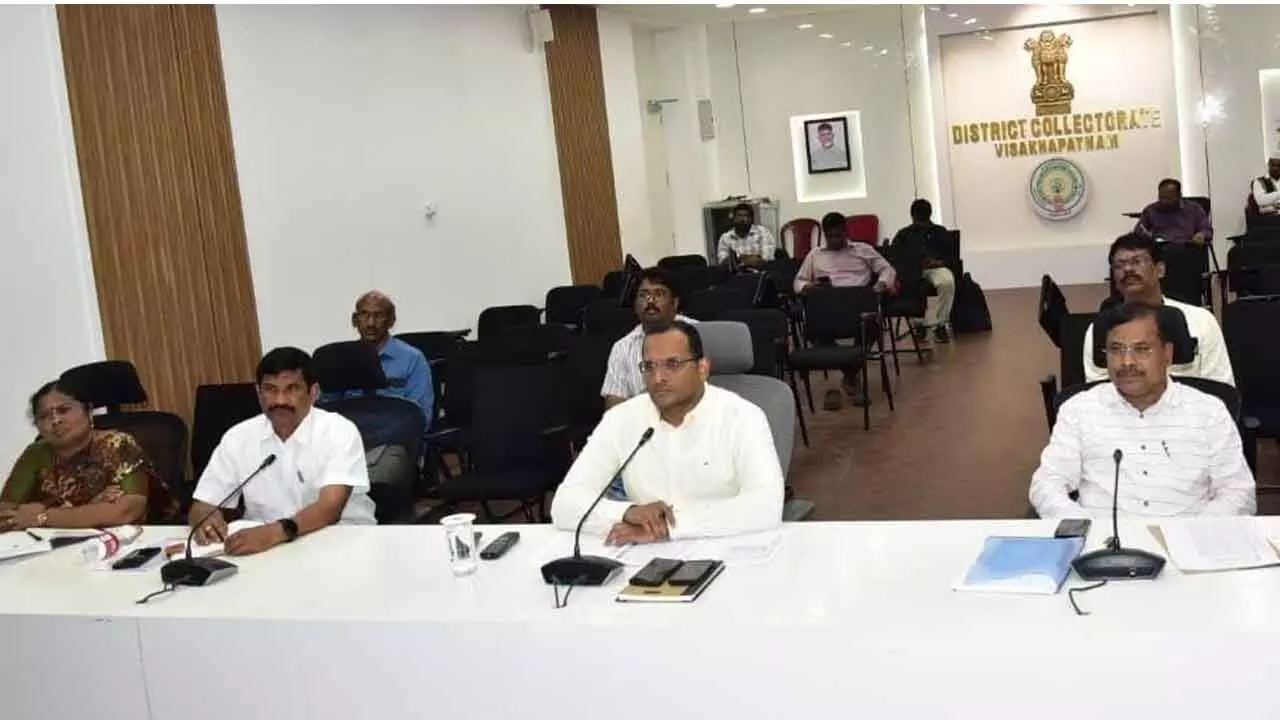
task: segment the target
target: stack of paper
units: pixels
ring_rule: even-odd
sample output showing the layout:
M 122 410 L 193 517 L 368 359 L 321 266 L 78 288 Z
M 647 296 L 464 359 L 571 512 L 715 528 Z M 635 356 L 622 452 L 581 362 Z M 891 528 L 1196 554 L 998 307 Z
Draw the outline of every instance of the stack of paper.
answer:
M 1225 517 L 1221 518 L 1199 518 L 1165 522 L 1158 527 L 1173 563 L 1183 572 L 1208 572 L 1262 567 L 1280 565 L 1280 556 L 1257 528 L 1252 518 Z
M 52 551 L 52 547 L 47 540 L 37 540 L 24 531 L 14 531 L 0 534 L 0 561 Z
M 963 591 L 1045 594 L 1056 594 L 1071 571 L 1071 563 L 1083 546 L 1084 538 L 1014 537 L 988 537 L 980 554 L 967 573 L 953 589 Z

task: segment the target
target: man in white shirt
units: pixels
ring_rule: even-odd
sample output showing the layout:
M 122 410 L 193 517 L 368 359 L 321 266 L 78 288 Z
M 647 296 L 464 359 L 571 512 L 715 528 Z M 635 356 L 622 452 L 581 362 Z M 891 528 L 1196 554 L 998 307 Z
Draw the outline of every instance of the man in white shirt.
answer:
M 1048 444 L 1030 483 L 1029 497 L 1039 516 L 1052 518 L 1110 514 L 1116 471 L 1120 472 L 1119 512 L 1141 516 L 1213 515 L 1252 515 L 1256 510 L 1255 483 L 1244 457 L 1238 428 L 1220 399 L 1169 379 L 1173 350 L 1168 328 L 1157 306 L 1128 302 L 1108 311 L 1101 326 L 1109 327 L 1106 345 L 1110 382 L 1080 392 L 1062 405 Z M 1114 457 L 1122 452 L 1119 470 Z
M 773 258 L 778 244 L 766 227 L 754 223 L 754 212 L 750 204 L 740 203 L 732 211 L 733 228 L 720 236 L 717 248 L 718 262 L 724 263 L 728 261 L 731 252 L 737 255 L 739 260 L 747 266 L 756 267 Z
M 606 410 L 645 391 L 645 383 L 639 369 L 645 328 L 663 326 L 675 320 L 693 324 L 697 321 L 678 314 L 679 304 L 679 292 L 673 279 L 667 271 L 654 267 L 643 271 L 634 303 L 634 307 L 639 323 L 631 332 L 614 343 L 609 356 L 606 376 L 601 390 Z
M 1280 188 L 1277 184 L 1280 180 L 1280 157 L 1273 157 L 1268 160 L 1267 175 L 1256 178 L 1251 185 L 1252 196 L 1259 215 L 1275 215 L 1280 212 Z
M 258 395 L 263 414 L 237 424 L 225 433 L 197 485 L 189 517 L 193 522 L 210 513 L 209 518 L 196 529 L 195 538 L 199 544 L 224 541 L 228 555 L 246 555 L 263 551 L 338 522 L 353 524 L 374 524 L 374 506 L 367 494 L 369 483 L 362 439 L 354 423 L 339 415 L 313 406 L 320 388 L 312 373 L 310 356 L 295 347 L 273 349 L 262 358 L 256 372 Z M 261 472 L 244 487 L 245 519 L 265 524 L 229 535 L 222 510 L 213 510 L 243 480 L 261 468 Z M 274 454 L 276 460 L 263 469 L 264 460 Z
M 1196 377 L 1225 383 L 1234 386 L 1234 376 L 1222 332 L 1213 313 L 1204 308 L 1188 304 L 1163 296 L 1159 285 L 1165 271 L 1158 245 L 1153 239 L 1134 234 L 1127 234 L 1114 241 L 1109 252 L 1109 260 L 1113 281 L 1127 303 L 1140 303 L 1152 305 L 1165 305 L 1180 311 L 1185 318 L 1190 335 L 1198 340 L 1197 356 L 1189 363 L 1170 366 L 1170 373 L 1174 375 Z M 1107 379 L 1107 369 L 1094 364 L 1093 325 L 1086 332 L 1082 349 L 1085 378 L 1090 382 Z
M 621 476 L 628 500 L 604 499 L 586 519 L 583 531 L 606 536 L 606 541 L 615 544 L 659 542 L 671 538 L 725 535 L 769 529 L 780 524 L 783 499 L 783 475 L 767 420 L 759 407 L 729 391 L 707 384 L 710 362 L 704 357 L 701 340 L 694 326 L 678 321 L 646 330 L 642 367 L 648 393 L 628 400 L 605 414 L 554 496 L 550 513 L 556 527 L 572 531 L 648 429 L 653 428 L 652 439 L 639 449 Z

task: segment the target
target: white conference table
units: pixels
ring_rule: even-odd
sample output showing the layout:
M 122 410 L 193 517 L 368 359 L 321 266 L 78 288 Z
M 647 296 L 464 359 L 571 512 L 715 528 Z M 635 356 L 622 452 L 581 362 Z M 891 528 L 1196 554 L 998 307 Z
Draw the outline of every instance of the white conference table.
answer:
M 804 523 L 787 525 L 779 552 L 766 564 L 733 565 L 692 605 L 631 605 L 612 601 L 626 577 L 619 574 L 607 588 L 576 588 L 566 609 L 557 610 L 537 568 L 569 540 L 549 526 L 516 526 L 523 539 L 507 556 L 459 579 L 449 572 L 440 527 L 334 527 L 259 556 L 238 559 L 239 575 L 207 588 L 184 588 L 140 606 L 133 601 L 159 587 L 158 573 L 90 572 L 72 547 L 0 568 L 0 717 L 188 720 L 327 718 L 641 718 L 664 717 L 1073 718 L 1280 717 L 1280 698 L 1270 685 L 1280 674 L 1280 568 L 1215 574 L 1181 574 L 1171 564 L 1155 582 L 1115 583 L 1079 596 L 1090 617 L 1075 616 L 1066 597 L 958 593 L 951 590 L 988 535 L 1051 534 L 1052 521 L 1004 521 Z M 1141 522 L 1123 528 L 1126 545 L 1160 549 Z M 1270 534 L 1280 535 L 1280 518 L 1257 518 Z M 1108 533 L 1098 521 L 1089 539 L 1097 546 Z M 503 528 L 488 526 L 487 540 Z

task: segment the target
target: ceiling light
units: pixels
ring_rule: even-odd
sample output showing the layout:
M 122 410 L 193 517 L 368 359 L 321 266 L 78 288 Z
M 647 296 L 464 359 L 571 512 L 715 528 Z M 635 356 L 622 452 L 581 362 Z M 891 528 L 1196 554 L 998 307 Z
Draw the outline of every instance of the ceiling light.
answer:
M 976 23 L 977 19 L 973 17 L 969 18 L 962 23 L 965 25 L 972 25 Z
M 959 17 L 959 13 L 951 12 L 953 13 L 948 13 L 948 17 L 954 19 Z
M 940 12 L 941 8 L 938 6 L 927 6 L 927 9 L 932 12 Z
M 878 54 L 882 56 L 884 56 L 888 54 L 888 49 L 881 49 L 879 53 Z
M 763 7 L 756 7 L 749 10 L 749 14 L 761 14 L 767 12 L 768 9 Z
M 718 3 L 715 8 L 722 9 L 726 9 L 735 7 L 736 3 Z
M 840 47 L 852 47 L 853 43 L 850 41 L 847 41 L 840 43 Z
M 868 45 L 863 46 L 862 51 L 867 52 L 873 51 L 875 49 L 873 45 L 868 44 Z
M 809 23 L 802 23 L 804 24 L 797 25 L 797 29 L 801 30 L 805 30 L 813 28 L 813 25 Z
M 822 39 L 832 39 L 834 35 L 827 33 L 821 33 L 817 36 Z

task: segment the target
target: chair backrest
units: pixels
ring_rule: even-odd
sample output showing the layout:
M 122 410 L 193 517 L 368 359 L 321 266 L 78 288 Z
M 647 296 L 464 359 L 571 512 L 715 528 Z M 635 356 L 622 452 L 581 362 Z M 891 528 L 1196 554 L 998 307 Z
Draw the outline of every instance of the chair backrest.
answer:
M 1192 305 L 1201 305 L 1204 300 L 1204 274 L 1208 272 L 1210 266 L 1208 245 L 1201 247 L 1187 244 L 1173 243 L 1163 243 L 1162 248 L 1163 261 L 1167 272 L 1161 281 L 1162 292 L 1167 296 Z
M 769 276 L 775 287 L 776 292 L 783 296 L 789 296 L 793 294 L 794 282 L 801 263 L 798 259 L 780 258 L 765 263 L 762 267 L 763 272 Z
M 186 467 L 188 447 L 188 429 L 183 419 L 174 413 L 159 411 L 133 411 L 96 416 L 93 421 L 96 427 L 123 431 L 132 436 L 153 464 L 164 488 L 150 488 L 151 496 L 148 500 L 148 520 L 152 522 L 171 522 L 181 519 L 156 517 L 157 512 L 163 509 L 169 497 L 173 497 L 184 512 L 189 506 L 194 486 L 187 481 Z
M 1045 274 L 1042 278 L 1039 302 L 1038 322 L 1040 326 L 1052 342 L 1059 348 L 1063 347 L 1060 335 L 1062 321 L 1069 313 L 1066 299 L 1060 288 L 1049 275 Z
M 601 285 L 601 297 L 611 298 L 616 302 L 621 298 L 626 284 L 626 273 L 622 270 L 615 270 L 606 274 Z
M 122 360 L 106 360 L 73 367 L 62 373 L 61 378 L 86 395 L 85 400 L 94 408 L 105 408 L 112 413 L 119 412 L 123 405 L 139 404 L 147 402 L 148 396 L 140 381 L 136 368 L 131 362 Z
M 455 331 L 428 331 L 424 332 L 409 332 L 396 334 L 397 338 L 419 350 L 434 368 L 438 363 L 444 360 L 463 339 Z
M 546 293 L 544 313 L 546 323 L 580 327 L 584 310 L 592 302 L 601 296 L 601 289 L 592 285 L 571 285 L 552 288 Z
M 857 214 L 846 216 L 846 230 L 849 241 L 854 242 L 861 242 L 876 248 L 880 244 L 879 233 L 879 223 L 878 216 L 871 214 Z
M 375 505 L 375 517 L 379 523 L 407 522 L 413 515 L 414 492 L 426 423 L 420 408 L 413 402 L 396 397 L 363 396 L 340 399 L 320 404 L 322 408 L 341 415 L 352 422 L 360 432 L 365 452 L 381 447 L 377 460 L 393 448 L 400 448 L 404 453 L 395 462 L 385 466 L 390 468 L 391 476 L 380 475 L 373 465 L 371 471 L 369 495 Z
M 879 312 L 879 298 L 871 287 L 816 287 L 804 296 L 805 316 L 805 335 L 808 340 L 817 342 L 848 338 L 860 338 L 866 325 L 863 321 L 863 314 Z
M 468 434 L 468 458 L 477 469 L 489 471 L 538 469 L 560 474 L 565 470 L 558 466 L 567 460 L 548 439 L 546 430 L 569 424 L 569 411 L 562 370 L 548 363 L 538 365 L 481 366 L 476 368 L 473 390 L 472 420 Z
M 1212 217 L 1211 206 L 1211 198 L 1204 196 L 1186 196 L 1185 200 L 1198 204 L 1203 210 L 1206 216 Z
M 555 324 L 546 325 L 520 325 L 509 328 L 496 337 L 481 340 L 479 346 L 486 364 L 519 364 L 542 363 L 556 356 L 567 352 L 573 333 L 567 326 Z
M 710 266 L 684 266 L 671 271 L 674 281 L 683 299 L 692 293 L 719 285 L 730 277 L 729 269 L 723 265 L 714 265 Z
M 563 367 L 567 393 L 569 397 L 571 420 L 584 436 L 597 425 L 604 412 L 601 391 L 608 368 L 608 361 L 613 341 L 604 336 L 581 335 L 573 337 Z
M 633 307 L 619 307 L 613 300 L 602 298 L 590 303 L 584 313 L 584 334 L 607 338 L 610 343 L 615 342 L 633 330 L 638 323 Z
M 820 224 L 817 220 L 810 218 L 796 218 L 783 225 L 780 231 L 779 243 L 782 247 L 786 247 L 786 239 L 789 234 L 792 239 L 792 248 L 791 257 L 797 261 L 801 261 L 819 241 L 820 235 Z
M 719 286 L 696 291 L 684 295 L 680 307 L 684 314 L 699 320 L 713 320 L 726 311 L 748 309 L 752 308 L 752 297 L 743 289 L 727 286 Z
M 1060 383 L 1064 387 L 1085 383 L 1084 360 L 1084 339 L 1089 328 L 1097 317 L 1097 313 L 1072 313 L 1063 317 L 1058 335 L 1060 339 Z
M 752 336 L 746 323 L 713 321 L 699 324 L 698 329 L 703 341 L 704 351 L 711 364 L 711 383 L 735 393 L 761 408 L 768 421 L 784 478 L 788 471 L 793 451 L 795 430 L 795 404 L 791 388 L 778 378 L 747 374 L 755 366 Z
M 373 344 L 360 341 L 342 341 L 324 345 L 316 349 L 312 357 L 313 370 L 323 393 L 339 393 L 356 390 L 371 394 L 388 385 L 376 348 Z
M 254 382 L 202 385 L 196 389 L 194 405 L 191 440 L 191 459 L 195 479 L 199 478 L 223 435 L 235 425 L 258 415 L 261 411 Z
M 727 311 L 721 314 L 717 320 L 728 322 L 737 322 L 745 324 L 749 329 L 752 347 L 753 363 L 747 373 L 782 378 L 783 372 L 783 361 L 787 347 L 789 330 L 787 317 L 781 310 L 768 308 L 754 308 L 752 309 Z
M 657 262 L 658 267 L 668 270 L 676 270 L 688 267 L 708 267 L 707 259 L 701 255 L 689 254 L 664 257 Z
M 540 325 L 541 319 L 539 309 L 532 305 L 508 305 L 485 308 L 479 315 L 477 326 L 477 340 L 483 341 L 490 338 L 498 337 L 509 328 L 521 325 Z
M 1242 395 L 1246 413 L 1255 417 L 1261 415 L 1260 408 L 1277 408 L 1280 404 L 1280 338 L 1276 330 L 1280 325 L 1280 297 L 1261 296 L 1231 302 L 1223 308 L 1222 328 L 1237 387 Z M 1274 413 L 1268 412 L 1265 424 Z

